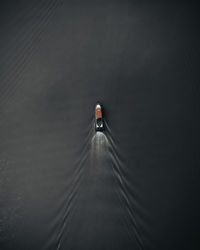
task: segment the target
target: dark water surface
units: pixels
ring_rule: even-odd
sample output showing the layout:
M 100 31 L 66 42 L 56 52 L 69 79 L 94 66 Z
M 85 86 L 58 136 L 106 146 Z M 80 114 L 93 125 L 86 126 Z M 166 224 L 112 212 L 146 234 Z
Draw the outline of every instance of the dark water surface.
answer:
M 37 250 L 43 249 L 62 250 L 131 250 L 135 249 L 178 250 L 200 250 L 199 232 L 200 212 L 199 190 L 200 167 L 200 132 L 199 110 L 200 106 L 199 71 L 200 42 L 199 29 L 199 6 L 191 1 L 156 2 L 144 1 L 64 1 L 55 0 L 29 1 L 23 0 L 0 2 L 0 206 L 0 250 Z M 104 133 L 94 131 L 94 108 L 97 101 L 103 104 L 106 124 L 106 129 Z

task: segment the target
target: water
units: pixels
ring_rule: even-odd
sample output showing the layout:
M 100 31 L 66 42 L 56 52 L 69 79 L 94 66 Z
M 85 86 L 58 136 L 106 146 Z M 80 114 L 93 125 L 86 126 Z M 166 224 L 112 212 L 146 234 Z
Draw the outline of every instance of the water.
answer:
M 199 249 L 199 213 L 200 209 L 199 196 L 199 70 L 199 14 L 194 3 L 182 4 L 178 1 L 165 3 L 140 3 L 136 1 L 85 1 L 65 1 L 55 0 L 30 2 L 22 0 L 11 4 L 7 1 L 1 1 L 0 44 L 0 185 L 0 249 L 5 250 L 66 249 L 83 250 L 87 249 L 114 250 L 152 249 L 175 250 Z M 94 109 L 97 101 L 103 104 L 106 128 L 103 133 L 94 131 Z

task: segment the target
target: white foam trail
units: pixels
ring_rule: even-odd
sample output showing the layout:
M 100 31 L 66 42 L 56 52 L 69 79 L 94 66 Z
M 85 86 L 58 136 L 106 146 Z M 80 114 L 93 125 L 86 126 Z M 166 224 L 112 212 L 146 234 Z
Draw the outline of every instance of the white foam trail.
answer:
M 107 150 L 109 145 L 109 142 L 106 136 L 103 132 L 98 132 L 100 131 L 96 132 L 91 141 L 91 152 L 93 156 L 94 153 L 98 155 L 99 154 L 101 154 Z

